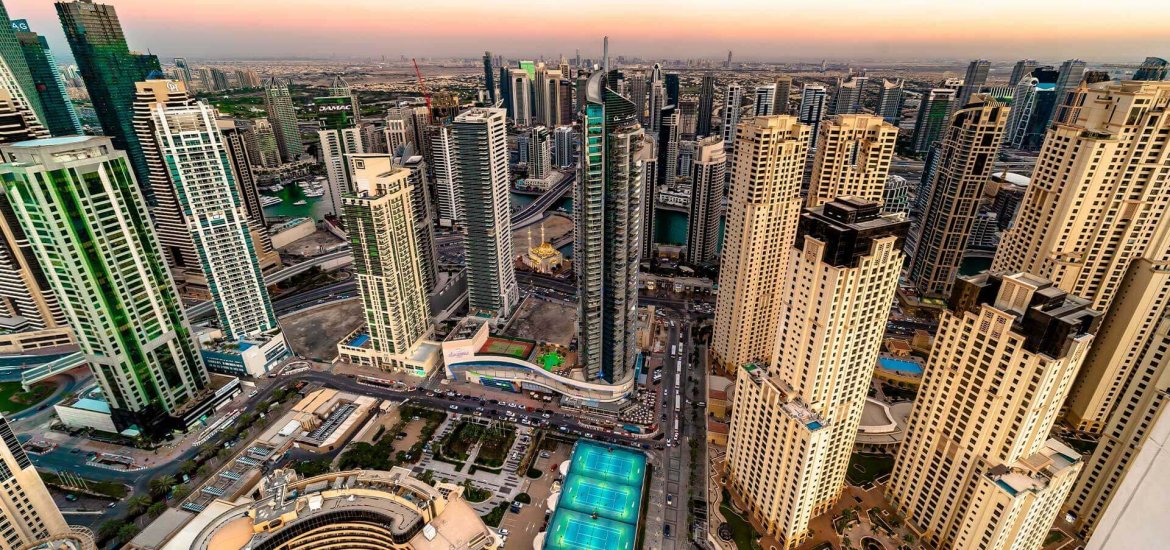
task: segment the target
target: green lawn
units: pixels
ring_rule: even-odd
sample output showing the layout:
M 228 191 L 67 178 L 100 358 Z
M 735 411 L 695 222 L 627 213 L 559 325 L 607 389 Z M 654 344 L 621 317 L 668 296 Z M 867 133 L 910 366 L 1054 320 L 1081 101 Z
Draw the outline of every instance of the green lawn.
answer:
M 474 464 L 489 468 L 497 468 L 502 466 L 515 439 L 515 430 L 509 427 L 500 426 L 497 430 L 503 430 L 495 433 L 487 431 L 481 439 L 481 446 Z
M 760 548 L 756 541 L 758 536 L 751 524 L 735 512 L 729 505 L 730 496 L 728 492 L 724 489 L 722 500 L 720 504 L 720 511 L 722 515 L 727 521 L 732 533 L 732 538 L 739 550 L 757 550 Z
M 878 478 L 892 471 L 894 460 L 892 456 L 856 453 L 852 455 L 847 474 L 848 483 L 855 485 L 861 485 L 872 482 Z
M 1044 546 L 1046 546 L 1060 542 L 1066 539 L 1067 535 L 1061 531 L 1053 529 L 1047 535 L 1043 543 Z
M 2 382 L 0 386 L 0 413 L 10 414 L 22 411 L 48 397 L 55 390 L 56 385 L 50 382 L 42 382 L 34 385 L 29 393 L 24 391 L 20 382 Z

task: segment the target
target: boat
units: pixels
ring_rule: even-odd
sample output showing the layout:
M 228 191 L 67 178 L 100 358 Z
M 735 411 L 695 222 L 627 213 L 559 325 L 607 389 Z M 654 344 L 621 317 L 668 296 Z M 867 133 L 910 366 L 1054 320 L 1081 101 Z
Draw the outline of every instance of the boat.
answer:
M 268 186 L 262 188 L 263 191 L 272 192 L 274 193 L 282 191 L 284 187 L 282 184 L 277 183 L 272 185 Z
M 260 201 L 263 207 L 268 207 L 276 205 L 282 203 L 284 200 L 278 197 L 266 196 L 261 196 Z
M 293 204 L 297 206 L 301 206 L 306 204 L 308 203 L 304 200 L 299 200 L 293 203 Z
M 306 197 L 314 198 L 318 197 L 322 197 L 325 193 L 323 186 L 319 185 L 314 185 L 309 187 L 303 188 L 303 192 Z

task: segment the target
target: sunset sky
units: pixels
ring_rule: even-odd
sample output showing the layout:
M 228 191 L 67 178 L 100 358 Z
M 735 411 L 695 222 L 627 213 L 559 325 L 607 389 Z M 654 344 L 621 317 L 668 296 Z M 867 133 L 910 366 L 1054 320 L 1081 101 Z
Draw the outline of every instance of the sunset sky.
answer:
M 154 52 L 167 61 L 173 56 L 246 58 L 250 57 L 409 56 L 476 56 L 486 49 L 511 57 L 571 56 L 578 47 L 584 57 L 599 57 L 601 35 L 610 35 L 612 55 L 723 59 L 730 48 L 739 61 L 846 59 L 964 59 L 980 57 L 1003 61 L 1026 57 L 1049 61 L 1077 57 L 1091 61 L 1139 61 L 1147 55 L 1170 57 L 1170 0 L 805 0 L 801 1 L 729 0 L 480 0 L 401 1 L 391 0 L 113 0 L 132 48 Z M 28 18 L 33 30 L 45 35 L 61 58 L 70 58 L 51 0 L 9 0 L 4 3 L 12 19 Z

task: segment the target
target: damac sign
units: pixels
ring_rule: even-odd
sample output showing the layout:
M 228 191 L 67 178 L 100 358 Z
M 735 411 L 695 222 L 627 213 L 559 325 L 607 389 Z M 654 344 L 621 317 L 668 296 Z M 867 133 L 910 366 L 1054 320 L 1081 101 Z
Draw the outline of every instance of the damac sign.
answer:
M 347 112 L 352 110 L 352 104 L 326 104 L 317 106 L 318 112 L 336 112 L 345 111 Z

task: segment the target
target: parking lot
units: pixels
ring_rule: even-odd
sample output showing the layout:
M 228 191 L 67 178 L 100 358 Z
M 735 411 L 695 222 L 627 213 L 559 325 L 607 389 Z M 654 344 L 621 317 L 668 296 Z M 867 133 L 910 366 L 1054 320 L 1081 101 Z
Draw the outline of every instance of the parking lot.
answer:
M 508 531 L 507 540 L 504 546 L 505 550 L 528 550 L 533 548 L 533 541 L 537 534 L 543 530 L 546 522 L 547 502 L 553 483 L 560 478 L 557 467 L 570 456 L 572 446 L 562 442 L 551 442 L 552 449 L 547 451 L 542 450 L 531 466 L 542 472 L 541 478 L 535 480 L 524 477 L 528 484 L 526 492 L 531 498 L 531 504 L 523 506 L 518 513 L 507 512 L 501 524 L 501 532 Z

